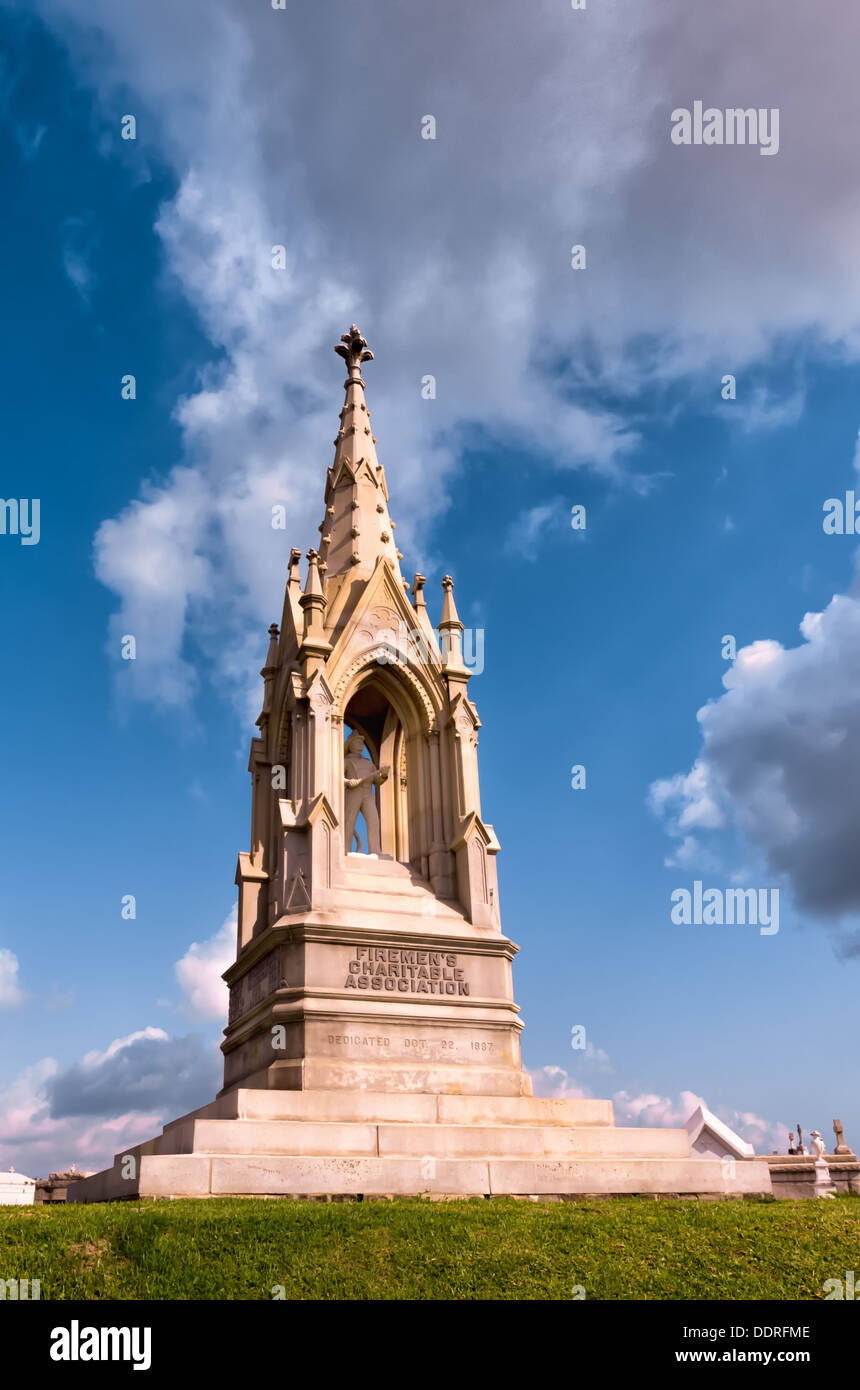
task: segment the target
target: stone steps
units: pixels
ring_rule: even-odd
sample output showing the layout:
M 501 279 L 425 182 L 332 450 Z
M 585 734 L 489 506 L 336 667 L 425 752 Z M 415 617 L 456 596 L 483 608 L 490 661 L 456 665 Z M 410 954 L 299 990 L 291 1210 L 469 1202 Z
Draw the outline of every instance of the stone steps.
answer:
M 160 1154 L 219 1154 L 417 1158 L 562 1158 L 579 1156 L 690 1158 L 689 1141 L 685 1130 L 590 1128 L 511 1126 L 327 1123 L 282 1120 L 270 1121 L 196 1119 L 170 1126 L 151 1151 Z
M 329 891 L 330 906 L 345 909 L 351 918 L 359 913 L 372 913 L 376 919 L 374 923 L 378 931 L 382 921 L 393 914 L 406 914 L 430 921 L 435 929 L 439 922 L 454 921 L 473 935 L 473 929 L 456 903 L 439 899 L 429 891 L 418 886 L 398 881 L 390 887 L 365 879 L 359 887 L 346 884 L 333 886 Z
M 100 1201 L 143 1197 L 268 1196 L 553 1196 L 645 1194 L 732 1196 L 770 1194 L 770 1179 L 766 1161 L 754 1160 L 736 1163 L 733 1175 L 726 1174 L 720 1161 L 707 1159 L 606 1157 L 566 1159 L 459 1159 L 367 1157 L 196 1154 L 192 1155 L 145 1155 L 137 1161 L 135 1175 L 124 1178 L 118 1166 L 69 1186 L 68 1201 Z
M 611 1127 L 615 1124 L 610 1100 L 587 1098 L 573 1099 L 356 1091 L 288 1090 L 257 1090 L 238 1088 L 224 1094 L 210 1104 L 175 1121 L 166 1128 L 195 1119 L 304 1120 L 323 1122 L 467 1125 L 487 1126 L 504 1125 Z
M 615 1128 L 609 1100 L 330 1090 L 285 1091 L 238 1088 L 168 1125 L 159 1137 L 116 1155 L 114 1167 L 69 1187 L 69 1201 L 97 1201 L 133 1197 L 252 1196 L 514 1195 L 531 1196 L 639 1193 L 723 1196 L 772 1192 L 767 1160 L 729 1164 L 691 1156 L 686 1129 Z
M 377 859 L 368 856 L 348 855 L 342 880 L 334 884 L 331 890 L 332 905 L 346 907 L 352 916 L 353 911 L 389 914 L 394 913 L 417 913 L 435 920 L 457 922 L 470 928 L 459 902 L 438 899 L 429 882 L 422 878 L 409 866 L 393 860 Z
M 428 892 L 432 892 L 430 884 L 424 880 L 408 865 L 392 859 L 350 853 L 346 856 L 345 865 L 347 875 L 353 875 L 357 878 L 377 878 L 410 880 L 424 884 Z

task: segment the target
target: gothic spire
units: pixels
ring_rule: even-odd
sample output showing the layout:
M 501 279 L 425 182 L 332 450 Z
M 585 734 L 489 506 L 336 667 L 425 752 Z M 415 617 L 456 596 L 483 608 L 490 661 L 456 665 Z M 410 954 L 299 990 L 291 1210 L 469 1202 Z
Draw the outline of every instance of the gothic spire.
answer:
M 466 675 L 467 680 L 471 672 L 464 666 L 462 652 L 462 633 L 465 628 L 459 618 L 453 594 L 454 585 L 451 575 L 445 575 L 441 582 L 444 593 L 442 615 L 437 627 L 439 634 L 443 660 L 443 668 L 448 674 L 459 676 Z
M 332 650 L 330 642 L 326 638 L 323 619 L 326 606 L 326 600 L 320 578 L 317 552 L 312 549 L 307 553 L 308 567 L 305 589 L 298 601 L 303 613 L 303 629 L 299 658 L 307 656 L 324 659 Z
M 325 498 L 326 514 L 320 528 L 320 567 L 327 581 L 347 573 L 362 577 L 370 576 L 380 555 L 390 559 L 399 577 L 399 555 L 394 539 L 394 525 L 388 513 L 388 493 L 384 472 L 376 453 L 376 445 L 364 396 L 365 385 L 361 373 L 362 364 L 374 358 L 357 326 L 353 324 L 333 350 L 346 361 L 348 375 L 344 385 L 346 394 L 335 444 L 335 456 L 328 473 Z

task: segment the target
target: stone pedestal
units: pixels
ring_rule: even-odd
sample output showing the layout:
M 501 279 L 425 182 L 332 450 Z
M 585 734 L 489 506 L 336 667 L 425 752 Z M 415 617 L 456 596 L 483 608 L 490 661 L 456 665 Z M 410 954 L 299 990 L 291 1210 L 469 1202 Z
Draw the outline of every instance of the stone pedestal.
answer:
M 287 915 L 250 943 L 224 977 L 230 986 L 230 1020 L 225 1037 L 225 1090 L 234 1087 L 298 1090 L 346 1090 L 499 1096 L 530 1095 L 531 1087 L 521 1065 L 519 1011 L 513 999 L 511 963 L 517 947 L 499 932 L 473 926 L 457 902 L 437 900 L 429 883 L 407 866 L 392 860 L 348 856 L 321 908 Z
M 767 1161 L 757 1159 L 728 1166 L 721 1160 L 692 1157 L 687 1130 L 615 1128 L 610 1101 L 348 1091 L 241 1090 L 228 1092 L 210 1105 L 168 1125 L 159 1138 L 118 1155 L 113 1168 L 70 1186 L 69 1201 L 98 1201 L 140 1197 L 273 1196 L 574 1196 L 628 1193 L 723 1196 L 764 1195 L 771 1191 Z
M 814 1161 L 814 1196 L 819 1197 L 831 1197 L 836 1195 L 836 1189 L 832 1181 L 828 1164 L 824 1158 L 820 1157 Z

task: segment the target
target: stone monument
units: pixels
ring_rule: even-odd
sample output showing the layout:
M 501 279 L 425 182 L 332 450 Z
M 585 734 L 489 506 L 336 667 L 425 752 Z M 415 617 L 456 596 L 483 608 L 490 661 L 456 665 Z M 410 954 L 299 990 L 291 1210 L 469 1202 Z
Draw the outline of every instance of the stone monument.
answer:
M 29 1205 L 35 1202 L 36 1181 L 22 1174 L 16 1173 L 12 1166 L 7 1172 L 0 1172 L 0 1205 Z
M 281 622 L 269 629 L 262 702 L 249 763 L 253 791 L 250 850 L 237 858 L 239 902 L 236 959 L 225 974 L 231 1000 L 224 1040 L 224 1087 L 215 1102 L 166 1126 L 162 1135 L 117 1157 L 115 1167 L 71 1186 L 70 1201 L 144 1195 L 549 1194 L 648 1192 L 732 1194 L 771 1191 L 767 1162 L 694 1155 L 685 1129 L 615 1128 L 610 1101 L 534 1099 L 519 1049 L 522 1024 L 513 989 L 512 962 L 518 948 L 501 930 L 496 862 L 500 844 L 481 806 L 477 754 L 480 721 L 470 691 L 452 579 L 445 575 L 440 620 L 431 622 L 422 575 L 404 579 L 360 369 L 373 356 L 354 324 L 335 348 L 346 364 L 345 400 L 326 482 L 319 548 L 309 550 L 303 583 L 298 549 L 290 554 Z
M 812 1152 L 814 1157 L 814 1183 L 815 1195 L 823 1197 L 835 1195 L 836 1189 L 832 1183 L 829 1166 L 825 1158 L 826 1146 L 821 1133 L 814 1129 L 811 1133 Z

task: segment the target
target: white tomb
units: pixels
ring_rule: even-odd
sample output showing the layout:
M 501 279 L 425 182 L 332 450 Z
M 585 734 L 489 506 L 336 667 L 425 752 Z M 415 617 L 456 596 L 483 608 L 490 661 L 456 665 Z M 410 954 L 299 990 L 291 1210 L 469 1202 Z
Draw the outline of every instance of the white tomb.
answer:
M 6 1172 L 0 1172 L 0 1205 L 30 1205 L 35 1203 L 36 1180 L 10 1170 Z

